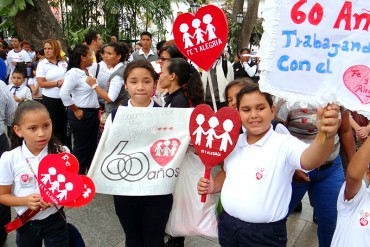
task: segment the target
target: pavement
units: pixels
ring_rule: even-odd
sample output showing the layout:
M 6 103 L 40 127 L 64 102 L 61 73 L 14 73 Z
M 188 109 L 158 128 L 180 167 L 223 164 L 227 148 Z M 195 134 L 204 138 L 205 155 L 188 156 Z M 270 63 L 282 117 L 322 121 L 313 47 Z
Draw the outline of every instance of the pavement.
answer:
M 113 199 L 111 195 L 96 194 L 94 199 L 89 205 L 79 208 L 66 209 L 66 213 L 68 221 L 76 226 L 82 234 L 87 247 L 121 247 L 125 246 L 125 236 L 114 210 Z M 316 233 L 317 229 L 317 225 L 312 222 L 312 208 L 309 203 L 307 195 L 303 200 L 303 208 L 302 212 L 291 215 L 287 221 L 288 239 L 287 247 L 318 247 L 318 242 Z M 200 237 L 186 237 L 185 244 L 186 247 L 216 247 L 220 246 L 217 239 L 213 238 L 198 236 Z M 15 241 L 15 231 L 9 235 L 4 247 L 12 247 L 16 246 Z

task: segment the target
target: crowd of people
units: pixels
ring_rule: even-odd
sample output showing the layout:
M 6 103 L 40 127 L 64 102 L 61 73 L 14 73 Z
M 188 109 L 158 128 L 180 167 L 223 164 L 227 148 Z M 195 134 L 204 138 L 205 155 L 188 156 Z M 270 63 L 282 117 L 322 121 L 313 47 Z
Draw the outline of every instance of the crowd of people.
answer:
M 218 233 L 220 246 L 286 246 L 287 240 L 286 219 L 298 208 L 304 194 L 308 192 L 318 229 L 319 246 L 351 246 L 352 236 L 358 236 L 356 246 L 367 246 L 370 240 L 368 221 L 370 216 L 369 195 L 362 180 L 365 173 L 369 174 L 370 155 L 368 150 L 370 143 L 367 139 L 370 131 L 369 121 L 360 116 L 334 104 L 328 105 L 325 110 L 276 98 L 259 90 L 259 59 L 251 56 L 251 49 L 242 48 L 232 64 L 222 53 L 209 71 L 203 71 L 185 57 L 172 41 L 158 42 L 156 50 L 152 50 L 152 34 L 146 31 L 141 33 L 139 42 L 133 48 L 112 36 L 106 45 L 98 32 L 91 30 L 86 34 L 84 44 L 72 45 L 67 54 L 62 51 L 60 41 L 53 39 L 44 40 L 42 49 L 36 52 L 31 44 L 16 36 L 12 37 L 11 48 L 6 53 L 4 44 L 0 43 L 0 218 L 0 247 L 7 237 L 3 226 L 10 221 L 10 206 L 14 207 L 19 216 L 27 209 L 37 210 L 41 208 L 41 212 L 17 230 L 16 240 L 17 246 L 56 246 L 69 246 L 68 228 L 63 208 L 45 202 L 41 196 L 35 180 L 40 160 L 48 154 L 70 152 L 76 156 L 80 165 L 79 174 L 87 174 L 96 151 L 100 133 L 110 129 L 116 112 L 121 107 L 156 107 L 191 108 L 203 103 L 209 105 L 216 111 L 223 107 L 232 107 L 239 111 L 243 127 L 235 148 L 221 165 L 221 171 L 212 179 L 200 178 L 197 186 L 199 194 L 221 193 L 222 211 L 218 218 Z M 184 237 L 169 237 L 168 242 L 164 243 L 165 229 L 173 202 L 173 194 L 160 194 L 147 196 L 114 196 L 115 210 L 126 237 L 126 247 L 147 246 L 159 247 L 184 246 Z M 322 143 L 317 140 L 318 132 L 324 132 L 326 137 Z

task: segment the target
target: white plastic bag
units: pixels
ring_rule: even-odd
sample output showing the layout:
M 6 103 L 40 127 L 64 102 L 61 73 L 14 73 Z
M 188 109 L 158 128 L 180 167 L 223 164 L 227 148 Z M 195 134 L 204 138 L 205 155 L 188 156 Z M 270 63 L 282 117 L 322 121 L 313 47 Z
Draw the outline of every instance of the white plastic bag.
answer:
M 201 197 L 197 191 L 197 185 L 199 178 L 204 176 L 204 167 L 198 155 L 195 154 L 191 148 L 186 154 L 182 164 L 178 180 L 173 195 L 173 205 L 166 228 L 166 232 L 172 236 L 207 236 L 216 238 L 218 237 L 217 228 L 217 205 L 214 199 L 213 195 L 208 195 L 205 204 L 200 201 Z

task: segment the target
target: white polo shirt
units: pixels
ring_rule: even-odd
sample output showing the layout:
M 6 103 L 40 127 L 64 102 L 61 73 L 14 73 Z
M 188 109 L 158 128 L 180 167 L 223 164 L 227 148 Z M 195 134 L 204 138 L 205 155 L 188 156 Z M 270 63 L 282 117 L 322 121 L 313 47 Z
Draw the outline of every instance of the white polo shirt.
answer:
M 27 99 L 32 100 L 32 95 L 31 91 L 28 87 L 23 84 L 20 88 L 16 90 L 17 89 L 13 86 L 15 85 L 8 85 L 8 88 L 11 94 L 16 96 L 17 97 L 21 99 Z M 15 95 L 14 93 L 15 91 Z
M 300 163 L 300 158 L 303 152 L 309 146 L 290 135 L 280 134 L 275 131 L 271 128 L 257 143 L 250 145 L 246 142 L 247 138 L 246 133 L 240 135 L 237 143 L 234 149 L 224 161 L 224 168 L 226 172 L 226 176 L 221 193 L 221 198 L 223 207 L 228 214 L 247 222 L 254 223 L 264 223 L 275 222 L 281 220 L 287 216 L 292 191 L 291 184 L 293 174 L 295 169 L 302 169 Z
M 46 59 L 42 59 L 39 63 L 37 67 L 36 74 L 36 78 L 42 77 L 46 79 L 46 81 L 56 81 L 64 79 L 64 76 L 68 66 L 67 62 L 62 61 L 58 61 L 56 65 L 50 62 Z M 59 94 L 60 88 L 56 87 L 51 87 L 53 88 L 44 88 L 42 92 L 42 94 L 48 97 L 53 98 L 60 98 Z
M 346 247 L 350 246 L 363 247 L 368 247 L 370 244 L 370 189 L 365 187 L 365 182 L 362 182 L 362 186 L 359 192 L 355 196 L 354 198 L 348 201 L 344 198 L 345 183 L 343 184 L 338 197 L 337 206 L 338 213 L 336 229 L 331 243 L 331 247 Z
M 24 197 L 34 193 L 40 194 L 39 188 L 35 177 L 27 162 L 28 161 L 37 177 L 38 170 L 38 166 L 42 158 L 44 158 L 48 153 L 47 145 L 38 156 L 33 156 L 23 141 L 23 145 L 12 150 L 7 152 L 4 152 L 0 160 L 0 185 L 6 186 L 9 185 L 13 185 L 13 190 L 12 194 L 18 197 Z M 56 212 L 57 211 L 55 207 L 51 207 L 47 209 L 40 212 L 31 219 L 43 219 Z M 14 207 L 18 215 L 20 215 L 27 210 L 28 206 L 18 206 Z M 69 152 L 69 150 L 65 147 L 63 148 Z
M 123 75 L 122 76 L 118 76 L 118 75 L 114 77 L 108 82 L 108 96 L 111 101 L 114 102 L 118 97 L 124 84 Z M 109 70 L 111 76 L 118 68 L 119 68 L 124 65 L 122 64 L 124 63 L 120 62 L 114 67 Z
M 12 64 L 12 62 L 23 62 L 27 63 L 31 62 L 31 59 L 29 55 L 25 50 L 21 49 L 21 50 L 17 52 L 13 50 L 9 51 L 7 55 L 7 64 L 10 70 L 10 75 L 12 74 L 15 68 L 15 65 Z M 12 83 L 11 76 L 9 82 L 10 86 Z
M 99 105 L 97 93 L 92 89 L 86 81 L 87 76 L 83 70 L 76 68 L 71 68 L 65 75 L 64 82 L 59 94 L 65 106 L 69 106 L 74 104 L 80 108 L 99 108 Z

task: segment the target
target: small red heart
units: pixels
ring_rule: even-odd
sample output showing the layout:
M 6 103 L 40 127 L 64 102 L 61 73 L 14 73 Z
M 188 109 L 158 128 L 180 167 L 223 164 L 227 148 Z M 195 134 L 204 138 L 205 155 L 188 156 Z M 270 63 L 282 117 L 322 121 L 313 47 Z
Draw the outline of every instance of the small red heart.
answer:
M 59 153 L 58 156 L 60 156 L 64 161 L 66 166 L 66 170 L 70 172 L 77 173 L 78 173 L 79 169 L 79 163 L 77 159 L 73 154 L 69 153 Z
M 236 145 L 239 135 L 241 123 L 239 113 L 234 109 L 230 107 L 222 107 L 216 114 L 206 103 L 196 106 L 191 115 L 189 127 L 192 143 L 200 158 L 206 167 L 207 168 L 211 168 L 223 161 Z
M 302 112 L 306 114 L 308 113 L 308 109 L 306 108 L 304 108 L 300 110 L 302 111 Z
M 162 166 L 166 166 L 173 159 L 177 152 L 181 144 L 180 140 L 179 140 L 175 138 L 170 138 L 172 139 L 164 140 L 165 139 L 158 140 L 151 146 L 150 151 L 153 158 L 158 164 Z
M 172 131 L 173 129 L 173 127 L 168 127 L 170 128 L 168 129 Z
M 23 182 L 27 182 L 27 181 L 29 177 L 29 175 L 28 174 L 24 174 L 20 176 L 22 177 L 21 178 Z
M 365 65 L 354 65 L 356 66 L 352 66 L 346 70 L 343 76 L 343 80 L 345 85 L 349 91 L 350 91 L 359 99 L 362 104 L 366 104 L 370 103 L 370 68 Z
M 164 127 L 163 130 L 167 130 L 167 127 Z
M 364 218 L 361 218 L 360 221 L 360 225 L 363 226 L 369 225 L 368 224 L 368 220 Z
M 95 186 L 93 182 L 89 177 L 83 175 L 79 176 L 82 178 L 84 185 L 84 190 L 81 196 L 74 201 L 69 203 L 61 204 L 59 204 L 63 206 L 74 207 L 80 207 L 85 205 L 92 201 L 93 197 L 94 199 L 95 191 Z
M 68 172 L 66 168 L 65 161 L 61 157 L 56 154 L 49 154 L 42 159 L 39 165 L 38 172 L 38 181 L 41 197 L 47 202 L 60 205 L 59 204 L 71 202 L 75 200 L 81 196 L 83 192 L 84 188 L 83 179 L 77 174 L 72 172 Z
M 262 173 L 258 172 L 256 174 L 256 179 L 258 180 L 262 179 L 263 175 Z
M 207 71 L 210 69 L 221 53 L 227 43 L 228 31 L 228 25 L 226 17 L 223 11 L 219 8 L 213 5 L 208 5 L 199 9 L 195 15 L 191 13 L 185 13 L 178 15 L 173 25 L 174 40 L 178 48 L 184 55 L 201 68 Z
M 160 131 L 163 129 L 160 127 L 157 129 Z
M 308 121 L 308 119 L 306 118 L 302 118 L 301 121 L 303 123 L 307 123 Z

